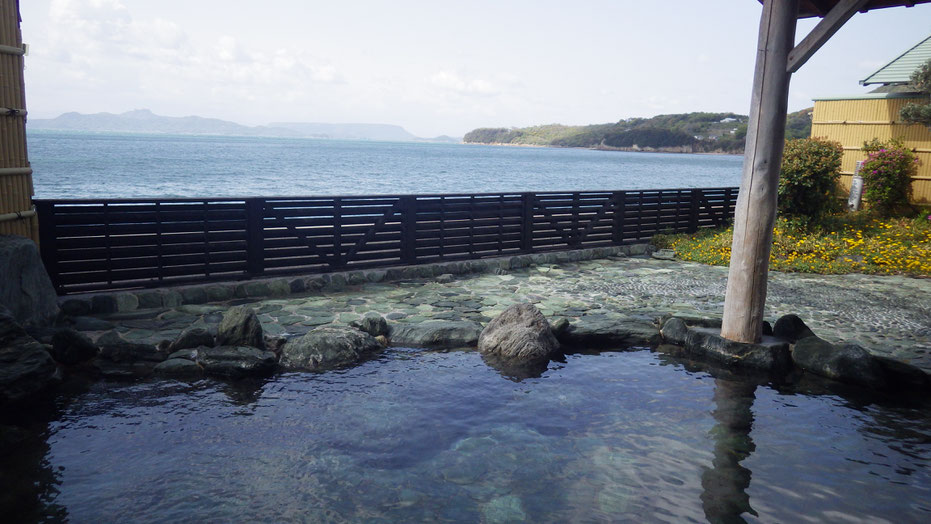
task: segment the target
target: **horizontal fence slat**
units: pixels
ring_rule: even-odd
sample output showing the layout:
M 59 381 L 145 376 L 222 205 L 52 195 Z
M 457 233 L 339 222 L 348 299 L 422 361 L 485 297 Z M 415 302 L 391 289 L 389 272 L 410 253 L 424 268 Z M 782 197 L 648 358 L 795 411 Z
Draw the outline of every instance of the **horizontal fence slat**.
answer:
M 277 197 L 35 200 L 39 213 L 43 260 L 60 294 L 232 279 L 455 260 L 522 253 L 617 245 L 646 240 L 658 233 L 687 232 L 724 225 L 733 217 L 738 187 L 615 191 L 562 191 L 515 193 Z

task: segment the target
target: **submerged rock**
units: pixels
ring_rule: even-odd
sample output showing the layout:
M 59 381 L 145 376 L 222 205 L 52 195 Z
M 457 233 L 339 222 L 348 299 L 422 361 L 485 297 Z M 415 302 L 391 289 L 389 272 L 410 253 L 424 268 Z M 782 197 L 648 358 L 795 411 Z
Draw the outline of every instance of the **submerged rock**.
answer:
M 380 349 L 381 345 L 370 335 L 352 327 L 328 326 L 314 329 L 301 337 L 289 340 L 282 348 L 281 363 L 283 367 L 292 369 L 321 370 L 349 365 L 357 362 Z
M 275 369 L 277 364 L 274 352 L 260 350 L 254 347 L 238 346 L 219 346 L 212 348 L 201 348 L 197 350 L 196 363 L 203 368 L 205 373 L 235 379 L 251 376 L 262 376 L 271 374 Z M 177 362 L 176 367 L 184 366 L 192 370 L 188 365 Z
M 472 321 L 426 321 L 426 322 L 406 324 L 396 324 L 391 327 L 390 340 L 393 345 L 401 346 L 446 349 L 459 348 L 475 348 L 482 331 L 482 325 Z
M 35 243 L 26 238 L 12 235 L 0 235 L 0 304 L 5 306 L 13 320 L 18 324 L 27 328 L 40 327 L 51 325 L 59 313 L 57 294 L 45 269 Z
M 792 351 L 792 357 L 795 363 L 801 368 L 812 373 L 835 380 L 875 389 L 880 389 L 886 386 L 883 370 L 871 354 L 861 347 L 854 344 L 849 344 L 842 346 L 835 345 L 815 336 L 810 336 L 799 340 L 795 345 Z
M 14 319 L 9 311 L 0 306 L 0 405 L 10 403 L 23 401 L 41 392 L 58 381 L 59 377 L 58 369 L 54 361 L 43 345 L 30 336 L 26 332 Z
M 484 355 L 488 355 L 511 361 L 528 363 L 548 360 L 559 348 L 559 342 L 551 331 L 550 326 L 543 314 L 533 304 L 525 303 L 510 306 L 484 328 L 478 340 L 478 350 Z
M 57 331 L 52 338 L 52 346 L 51 355 L 57 362 L 67 365 L 74 365 L 91 359 L 98 355 L 99 347 L 87 336 L 77 331 L 65 328 Z
M 242 305 L 233 307 L 225 312 L 218 328 L 217 344 L 223 346 L 249 346 L 264 350 L 264 336 L 261 324 L 254 310 L 246 306 Z
M 579 348 L 619 348 L 633 346 L 655 345 L 659 343 L 661 339 L 657 328 L 650 321 L 621 318 L 599 317 L 581 317 L 557 335 L 559 342 L 567 346 Z

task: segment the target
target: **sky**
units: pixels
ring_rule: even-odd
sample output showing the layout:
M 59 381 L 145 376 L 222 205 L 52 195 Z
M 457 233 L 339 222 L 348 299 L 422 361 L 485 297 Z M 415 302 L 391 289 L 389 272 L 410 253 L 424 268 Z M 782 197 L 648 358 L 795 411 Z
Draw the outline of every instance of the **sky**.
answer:
M 755 0 L 575 1 L 454 1 L 176 0 L 20 0 L 23 38 L 31 47 L 26 62 L 27 107 L 32 118 L 51 118 L 68 111 L 87 113 L 149 109 L 159 115 L 214 117 L 253 126 L 276 122 L 382 123 L 399 125 L 418 136 L 461 135 L 476 127 L 517 127 L 554 123 L 574 125 L 613 122 L 626 118 L 698 111 L 748 113 L 761 5 Z M 856 14 L 791 80 L 789 111 L 810 107 L 813 97 L 867 92 L 857 82 L 931 34 L 931 4 Z M 800 20 L 796 39 L 801 40 L 817 20 Z

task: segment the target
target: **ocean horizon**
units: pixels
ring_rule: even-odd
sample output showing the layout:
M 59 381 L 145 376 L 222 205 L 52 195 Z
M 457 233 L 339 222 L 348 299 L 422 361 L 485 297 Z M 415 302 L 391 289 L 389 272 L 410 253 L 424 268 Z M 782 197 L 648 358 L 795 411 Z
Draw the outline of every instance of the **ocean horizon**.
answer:
M 34 174 L 35 197 L 41 199 L 191 197 L 297 196 L 565 191 L 622 190 L 737 186 L 740 179 L 743 156 L 608 151 L 581 149 L 327 139 L 79 132 L 38 130 L 27 133 L 30 158 Z

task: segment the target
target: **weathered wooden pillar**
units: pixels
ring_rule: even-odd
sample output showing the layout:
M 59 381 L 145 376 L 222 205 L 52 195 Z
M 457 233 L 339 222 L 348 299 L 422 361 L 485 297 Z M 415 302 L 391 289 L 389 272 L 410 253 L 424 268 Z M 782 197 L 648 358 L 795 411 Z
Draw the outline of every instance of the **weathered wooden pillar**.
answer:
M 741 342 L 758 342 L 762 336 L 762 321 L 767 288 L 768 266 L 776 211 L 778 182 L 783 152 L 789 81 L 791 76 L 787 71 L 788 55 L 793 48 L 799 0 L 765 0 L 762 11 L 755 73 L 754 78 L 742 180 L 735 211 L 734 234 L 721 335 L 728 339 Z

